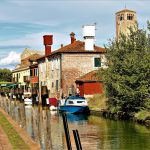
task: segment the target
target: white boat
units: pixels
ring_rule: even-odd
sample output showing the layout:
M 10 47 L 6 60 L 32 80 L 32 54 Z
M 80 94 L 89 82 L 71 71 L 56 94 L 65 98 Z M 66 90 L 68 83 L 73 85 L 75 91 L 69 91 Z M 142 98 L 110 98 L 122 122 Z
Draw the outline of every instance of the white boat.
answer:
M 88 104 L 85 98 L 84 97 L 76 96 L 71 96 L 67 97 L 64 101 L 64 99 L 61 101 L 60 101 L 58 109 L 60 109 L 58 110 L 62 112 L 75 113 L 73 114 L 82 113 L 89 113 L 89 109 Z

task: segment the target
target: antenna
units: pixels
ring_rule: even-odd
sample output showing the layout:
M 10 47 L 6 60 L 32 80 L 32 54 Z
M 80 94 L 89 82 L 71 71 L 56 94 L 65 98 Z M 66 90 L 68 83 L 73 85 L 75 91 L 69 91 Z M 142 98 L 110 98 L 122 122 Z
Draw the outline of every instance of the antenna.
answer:
M 125 5 L 125 10 L 126 8 L 126 3 Z
M 97 28 L 97 22 L 94 23 L 95 27 L 95 30 L 97 30 L 96 26 Z

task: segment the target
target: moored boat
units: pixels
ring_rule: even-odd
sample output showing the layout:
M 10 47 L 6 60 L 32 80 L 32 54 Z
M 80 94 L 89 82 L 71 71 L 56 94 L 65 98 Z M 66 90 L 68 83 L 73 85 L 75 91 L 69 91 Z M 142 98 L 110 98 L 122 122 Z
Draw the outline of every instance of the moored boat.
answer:
M 84 97 L 76 96 L 70 96 L 65 99 L 61 100 L 60 100 L 58 109 L 60 110 L 58 111 L 64 112 L 76 114 L 81 113 L 89 113 L 89 109 L 87 101 Z

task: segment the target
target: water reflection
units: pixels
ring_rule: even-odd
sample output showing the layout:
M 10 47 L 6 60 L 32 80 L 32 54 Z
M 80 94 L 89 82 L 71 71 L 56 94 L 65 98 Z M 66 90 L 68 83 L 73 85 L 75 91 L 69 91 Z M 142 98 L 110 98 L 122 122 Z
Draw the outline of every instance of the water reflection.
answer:
M 67 118 L 70 132 L 71 141 L 73 149 L 76 149 L 72 130 L 77 129 L 79 132 L 80 137 L 83 149 L 84 150 L 136 150 L 146 150 L 150 149 L 150 130 L 142 126 L 125 121 L 115 121 L 98 117 L 93 116 L 75 115 L 71 114 L 67 114 Z M 24 104 L 17 101 L 10 101 L 4 97 L 0 97 L 0 106 L 4 108 L 6 112 L 8 112 L 14 120 L 18 123 L 20 127 L 24 128 L 30 136 L 34 139 L 36 143 L 40 144 L 42 150 L 67 150 L 64 131 L 63 127 L 62 116 L 57 112 L 52 112 L 48 109 L 37 106 L 24 106 Z

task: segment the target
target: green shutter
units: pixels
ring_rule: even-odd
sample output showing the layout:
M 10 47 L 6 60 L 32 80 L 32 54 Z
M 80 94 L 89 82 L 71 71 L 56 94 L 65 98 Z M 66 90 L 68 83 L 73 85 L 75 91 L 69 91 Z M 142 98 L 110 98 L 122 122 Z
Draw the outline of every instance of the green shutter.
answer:
M 101 67 L 101 62 L 100 58 L 94 58 L 94 67 Z

